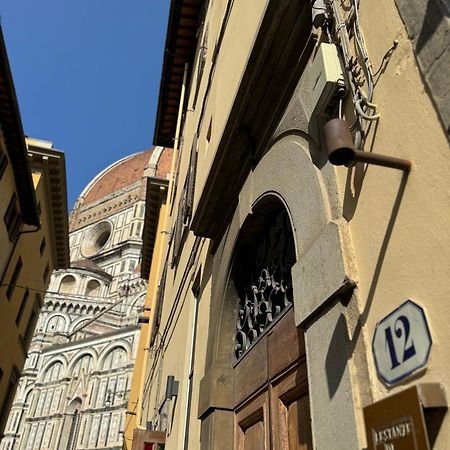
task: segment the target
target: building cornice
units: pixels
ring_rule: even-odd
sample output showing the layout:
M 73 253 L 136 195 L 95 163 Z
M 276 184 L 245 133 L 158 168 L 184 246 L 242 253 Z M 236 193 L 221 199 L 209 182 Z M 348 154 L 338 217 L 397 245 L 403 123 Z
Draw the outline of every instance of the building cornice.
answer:
M 40 145 L 39 141 L 27 139 L 28 151 L 32 168 L 36 170 L 44 172 L 46 185 L 44 190 L 46 198 L 46 202 L 49 208 L 48 212 L 50 231 L 55 241 L 54 249 L 55 263 L 55 269 L 63 269 L 69 267 L 69 257 L 70 259 L 68 236 L 69 231 L 68 224 L 67 192 L 66 181 L 65 158 L 64 153 L 46 146 Z
M 139 325 L 130 325 L 132 326 L 123 327 L 119 329 L 109 332 L 93 336 L 80 340 L 64 343 L 54 344 L 42 350 L 42 355 L 49 355 L 55 352 L 68 351 L 72 349 L 76 349 L 81 348 L 86 346 L 90 347 L 91 343 L 100 343 L 103 341 L 110 342 L 113 337 L 125 337 L 131 335 L 140 328 Z
M 185 64 L 187 63 L 191 66 L 194 59 L 197 43 L 197 33 L 202 6 L 206 2 L 202 0 L 172 0 L 169 15 L 159 95 L 154 135 L 154 144 L 159 146 L 172 147 L 174 143 L 175 131 Z M 190 67 L 190 74 L 193 69 Z

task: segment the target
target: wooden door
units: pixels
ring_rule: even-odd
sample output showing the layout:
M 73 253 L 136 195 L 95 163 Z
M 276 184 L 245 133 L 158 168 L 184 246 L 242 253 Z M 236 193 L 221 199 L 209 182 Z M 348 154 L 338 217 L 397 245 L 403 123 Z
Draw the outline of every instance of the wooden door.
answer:
M 303 333 L 295 327 L 292 307 L 243 357 L 235 366 L 235 450 L 312 450 L 310 415 L 305 353 Z

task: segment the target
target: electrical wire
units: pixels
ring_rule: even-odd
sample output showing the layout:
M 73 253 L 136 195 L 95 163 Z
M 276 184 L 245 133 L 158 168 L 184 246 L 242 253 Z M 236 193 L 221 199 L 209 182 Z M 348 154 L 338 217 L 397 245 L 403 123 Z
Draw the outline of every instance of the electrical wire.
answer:
M 334 17 L 334 27 L 344 64 L 343 65 L 348 75 L 348 79 L 355 113 L 355 119 L 350 127 L 350 131 L 355 132 L 355 142 L 358 141 L 361 149 L 364 147 L 364 143 L 366 132 L 370 123 L 379 119 L 380 115 L 377 109 L 377 105 L 373 102 L 374 86 L 374 76 L 361 29 L 359 13 L 359 2 L 356 0 L 351 0 L 352 6 L 347 20 L 344 19 L 336 0 L 331 0 L 330 4 L 331 12 Z M 348 31 L 349 26 L 353 32 L 357 58 L 353 57 L 350 52 L 350 41 Z M 342 118 L 342 108 L 339 104 L 339 117 Z M 362 87 L 365 82 L 367 86 L 367 94 Z M 364 81 L 360 80 L 361 68 Z M 329 36 L 329 30 L 327 30 Z
M 100 303 L 104 305 L 113 305 L 117 302 L 104 301 L 104 297 L 96 296 L 91 296 L 87 295 L 82 297 L 88 297 L 92 299 L 91 301 L 85 298 L 81 298 L 77 294 L 63 293 L 56 291 L 47 291 L 40 289 L 30 287 L 17 284 L 0 284 L 0 287 L 13 287 L 40 293 L 47 294 L 55 295 L 73 300 L 80 302 L 97 304 Z M 137 305 L 127 305 L 127 307 L 143 308 Z M 111 298 L 116 298 L 120 296 L 118 296 Z M 94 301 L 93 299 L 98 299 Z

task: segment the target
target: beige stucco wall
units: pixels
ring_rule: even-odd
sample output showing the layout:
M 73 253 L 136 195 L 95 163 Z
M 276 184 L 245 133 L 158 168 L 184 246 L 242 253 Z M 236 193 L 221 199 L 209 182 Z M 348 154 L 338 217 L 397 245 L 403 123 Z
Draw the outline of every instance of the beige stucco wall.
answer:
M 14 175 L 11 164 L 8 164 L 0 180 L 0 197 L 2 200 L 0 203 L 0 216 L 2 219 L 0 222 L 0 241 L 2 244 L 2 250 L 0 253 L 0 277 L 2 277 L 6 269 L 13 247 L 12 243 L 9 239 L 6 227 L 3 219 L 11 197 L 16 190 L 14 178 Z M 1 151 L 6 154 L 6 145 L 4 141 L 3 135 L 0 130 L 0 141 Z
M 142 378 L 147 371 L 143 368 L 146 361 L 148 364 L 148 354 L 146 359 L 145 355 L 149 350 L 149 342 L 151 330 L 150 323 L 143 323 L 141 326 L 138 346 L 136 354 L 136 362 L 134 367 L 129 396 L 124 435 L 124 445 L 125 449 L 131 449 L 134 429 L 139 425 L 136 421 L 136 417 L 141 391 Z M 148 282 L 148 288 L 142 316 L 150 319 L 151 315 L 155 313 L 152 309 L 158 286 L 158 278 L 160 274 L 164 237 L 164 220 L 168 206 L 164 204 L 160 207 L 158 224 L 153 252 L 154 258 L 154 263 L 151 267 Z
M 50 225 L 47 219 L 49 213 L 46 192 L 45 179 L 40 173 L 36 172 L 32 175 L 37 201 L 41 206 L 41 227 L 38 231 L 19 235 L 18 239 L 11 256 L 5 273 L 4 284 L 9 283 L 19 257 L 22 259 L 23 266 L 10 300 L 6 299 L 6 287 L 1 287 L 0 318 L 0 327 L 2 331 L 2 339 L 0 339 L 0 365 L 4 375 L 0 383 L 0 403 L 5 397 L 11 372 L 14 366 L 21 373 L 27 354 L 27 345 L 26 338 L 31 338 L 45 292 L 47 288 L 51 272 L 55 266 L 52 248 L 53 238 L 50 232 Z M 29 295 L 23 306 L 20 321 L 15 323 L 23 301 L 25 290 L 21 286 L 29 289 Z M 41 242 L 45 236 L 46 246 L 41 256 L 40 252 Z M 44 281 L 44 274 L 48 264 L 48 275 Z M 22 230 L 33 229 L 22 225 Z
M 344 211 L 348 210 L 350 229 L 357 261 L 359 276 L 358 294 L 361 308 L 366 310 L 365 332 L 370 345 L 376 323 L 406 300 L 411 299 L 423 307 L 427 317 L 433 341 L 433 345 L 426 371 L 396 388 L 389 389 L 378 379 L 370 347 L 368 360 L 374 401 L 399 390 L 412 383 L 437 381 L 443 384 L 448 392 L 450 385 L 450 362 L 446 345 L 450 332 L 448 321 L 450 310 L 447 300 L 450 289 L 448 285 L 450 236 L 448 229 L 450 191 L 448 181 L 450 166 L 450 151 L 447 139 L 419 72 L 410 42 L 393 1 L 383 0 L 375 5 L 369 2 L 361 2 L 361 20 L 367 47 L 373 63 L 376 67 L 395 38 L 399 43 L 375 89 L 375 99 L 381 114 L 378 129 L 370 134 L 367 147 L 375 152 L 413 160 L 413 168 L 407 180 L 402 182 L 402 174 L 394 170 L 368 166 L 357 202 L 352 202 L 348 197 L 348 169 L 336 169 Z M 450 447 L 449 421 L 446 417 L 434 448 L 445 449 Z
M 399 170 L 372 166 L 349 168 L 323 165 L 325 150 L 317 147 L 308 133 L 310 114 L 308 68 L 304 73 L 266 154 L 249 176 L 241 191 L 238 207 L 221 243 L 201 239 L 202 248 L 193 268 L 188 266 L 195 238 L 190 232 L 177 267 L 168 273 L 160 332 L 166 335 L 149 384 L 153 386 L 146 401 L 149 420 L 164 394 L 166 378 L 172 374 L 181 383 L 166 448 L 182 448 L 190 337 L 193 313 L 192 287 L 200 268 L 201 296 L 199 310 L 192 411 L 196 412 L 199 382 L 212 362 L 211 342 L 217 342 L 212 328 L 208 333 L 208 325 L 220 312 L 210 309 L 221 302 L 215 297 L 224 291 L 233 248 L 240 227 L 257 199 L 269 191 L 277 193 L 286 203 L 295 231 L 298 261 L 293 270 L 296 320 L 306 328 L 306 338 L 314 445 L 319 450 L 364 448 L 366 444 L 362 407 L 414 383 L 434 381 L 442 383 L 448 391 L 450 383 L 450 360 L 447 356 L 446 343 L 450 333 L 448 325 L 448 252 L 450 236 L 448 232 L 450 151 L 447 139 L 420 75 L 411 45 L 393 0 L 383 0 L 375 4 L 362 0 L 360 12 L 362 28 L 371 61 L 375 70 L 395 39 L 399 43 L 376 83 L 374 100 L 382 117 L 370 130 L 365 150 L 412 160 L 413 168 L 407 179 Z M 184 126 L 181 166 L 172 219 L 176 217 L 179 197 L 187 170 L 192 140 L 199 124 L 198 161 L 194 204 L 198 201 L 219 142 L 247 59 L 267 3 L 236 1 L 233 6 L 204 107 L 187 112 Z M 376 323 L 410 297 L 425 309 L 433 340 L 433 346 L 427 368 L 397 387 L 389 388 L 378 379 L 373 359 L 371 343 Z M 206 19 L 208 26 L 207 58 L 197 104 L 202 104 L 211 65 L 211 53 L 218 36 L 226 5 L 225 1 L 211 3 Z M 338 289 L 343 276 L 350 276 L 357 286 L 348 305 L 329 304 L 323 314 L 315 315 L 320 304 Z M 450 447 L 450 424 L 445 417 L 434 449 L 445 450 Z M 200 422 L 191 412 L 189 448 L 199 448 Z M 166 328 L 170 314 L 177 318 Z M 206 138 L 211 123 L 211 138 L 208 144 Z M 192 93 L 187 106 L 192 104 Z

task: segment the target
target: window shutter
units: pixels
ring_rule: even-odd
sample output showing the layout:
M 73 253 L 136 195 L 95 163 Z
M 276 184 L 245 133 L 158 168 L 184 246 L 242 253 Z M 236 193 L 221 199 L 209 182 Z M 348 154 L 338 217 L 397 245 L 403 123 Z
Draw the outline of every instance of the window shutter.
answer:
M 156 303 L 155 318 L 151 336 L 150 346 L 152 346 L 154 342 L 157 332 L 158 332 L 161 320 L 162 306 L 163 301 L 167 274 L 168 267 L 168 263 L 166 260 L 158 289 Z
M 179 206 L 173 231 L 173 250 L 171 266 L 172 268 L 175 267 L 179 254 L 181 246 L 183 230 L 184 228 L 184 215 L 183 213 L 185 201 L 185 190 L 184 188 L 180 199 Z
M 194 196 L 195 182 L 197 162 L 197 135 L 195 133 L 191 149 L 190 157 L 190 161 L 188 171 L 186 183 L 186 199 L 184 213 L 184 222 L 187 226 L 192 215 Z

